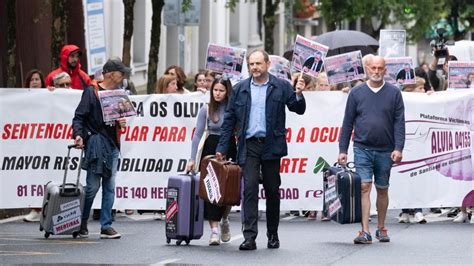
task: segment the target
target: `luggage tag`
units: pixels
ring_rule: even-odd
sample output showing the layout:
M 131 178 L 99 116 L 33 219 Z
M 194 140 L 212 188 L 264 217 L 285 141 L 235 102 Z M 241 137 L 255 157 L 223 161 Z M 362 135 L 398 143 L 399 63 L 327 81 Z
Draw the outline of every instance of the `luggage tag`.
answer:
M 323 193 L 325 193 L 324 198 L 325 198 L 325 202 L 326 204 L 332 201 L 337 198 L 337 194 L 335 186 L 332 186 L 334 187 L 328 189 Z
M 329 216 L 331 217 L 335 215 L 333 214 L 336 214 L 342 206 L 341 207 L 341 203 L 338 197 L 336 197 L 336 200 L 332 203 L 330 204 L 328 208 L 329 210 Z
M 328 189 L 334 187 L 336 184 L 336 179 L 337 181 L 336 175 L 330 175 L 332 176 L 328 176 L 327 179 L 327 187 Z
M 208 193 L 208 197 L 211 203 L 212 202 L 218 203 L 222 196 L 220 191 L 219 182 L 217 176 L 210 160 L 209 163 L 207 167 L 206 168 L 208 172 L 208 175 L 204 178 L 206 189 Z

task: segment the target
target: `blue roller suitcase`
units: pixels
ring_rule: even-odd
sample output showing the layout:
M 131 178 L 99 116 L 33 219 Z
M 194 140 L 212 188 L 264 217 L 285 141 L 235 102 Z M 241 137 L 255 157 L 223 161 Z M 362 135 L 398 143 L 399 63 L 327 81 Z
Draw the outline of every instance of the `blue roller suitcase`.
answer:
M 168 184 L 166 210 L 166 224 L 165 228 L 166 232 L 166 238 L 168 245 L 171 241 L 171 239 L 177 239 L 176 244 L 179 245 L 184 241 L 188 245 L 192 239 L 200 239 L 203 234 L 204 206 L 203 200 L 199 198 L 199 176 L 194 174 L 187 174 L 168 177 Z
M 361 222 L 361 179 L 359 175 L 350 168 L 337 165 L 333 165 L 335 166 L 324 169 L 324 177 L 323 181 L 324 193 L 324 212 L 327 217 L 331 216 L 331 219 L 341 224 L 357 223 Z M 337 208 L 338 204 L 341 207 Z

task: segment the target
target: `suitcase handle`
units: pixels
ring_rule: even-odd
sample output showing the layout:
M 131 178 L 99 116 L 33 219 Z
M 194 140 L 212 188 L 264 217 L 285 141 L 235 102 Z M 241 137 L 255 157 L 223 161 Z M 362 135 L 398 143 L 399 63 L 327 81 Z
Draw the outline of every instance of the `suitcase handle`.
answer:
M 225 160 L 219 161 L 224 165 L 237 165 L 237 163 L 232 161 L 232 158 L 229 158 L 229 160 Z M 211 160 L 218 160 L 214 157 L 216 156 L 212 156 Z
M 63 197 L 76 197 L 80 195 L 80 191 L 78 187 L 78 185 L 76 185 L 73 183 L 67 183 L 63 185 L 60 190 L 60 195 Z M 69 185 L 71 187 L 67 188 L 66 187 L 64 187 Z
M 46 216 L 45 212 L 46 210 L 47 205 L 48 207 L 48 200 L 43 206 L 42 211 L 42 215 L 44 219 Z
M 197 205 L 197 211 L 194 216 L 194 221 L 198 221 L 199 219 L 199 214 L 200 206 L 199 201 L 200 199 L 198 194 L 195 195 L 195 200 L 194 204 Z M 196 174 L 193 168 L 192 170 L 188 171 L 186 171 L 186 175 L 187 175 L 191 176 L 191 180 L 193 185 L 192 186 L 192 190 L 194 189 L 194 185 L 195 185 L 193 180 L 193 176 L 197 175 Z M 193 208 L 194 210 L 194 205 Z
M 197 206 L 197 212 L 195 214 L 195 221 L 197 222 L 199 219 L 199 214 L 200 208 L 199 199 L 200 201 L 199 195 L 195 195 L 196 199 L 195 198 L 195 203 Z
M 79 146 L 75 144 L 67 145 L 68 149 L 66 160 L 64 175 L 62 185 L 60 191 L 60 195 L 63 196 L 67 196 L 71 193 L 69 192 L 65 192 L 65 189 L 67 174 L 69 166 L 71 149 Z M 79 158 L 78 171 L 77 179 L 75 184 L 76 190 L 75 194 L 70 196 L 76 196 L 81 193 L 80 192 L 78 187 L 79 185 L 83 156 L 84 151 L 85 150 L 81 149 L 81 153 Z
M 355 167 L 355 163 L 353 162 L 347 162 L 346 164 L 342 165 L 337 162 L 336 162 L 332 165 L 335 166 L 339 166 L 345 169 L 354 169 Z

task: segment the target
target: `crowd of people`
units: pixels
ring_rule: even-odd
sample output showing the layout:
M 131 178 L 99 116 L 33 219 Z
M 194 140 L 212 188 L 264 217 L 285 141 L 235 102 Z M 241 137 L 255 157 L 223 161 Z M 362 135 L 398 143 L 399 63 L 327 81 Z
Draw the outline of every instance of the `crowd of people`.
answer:
M 239 247 L 240 250 L 255 250 L 258 231 L 258 187 L 261 182 L 266 192 L 267 248 L 279 248 L 280 242 L 278 233 L 280 209 L 279 187 L 281 183 L 280 172 L 280 161 L 287 153 L 285 118 L 285 108 L 300 115 L 304 115 L 306 107 L 304 93 L 311 91 L 340 91 L 349 93 L 340 140 L 338 162 L 342 165 L 346 164 L 350 138 L 354 129 L 354 153 L 355 167 L 362 180 L 362 228 L 354 240 L 355 244 L 367 244 L 373 242 L 369 227 L 370 209 L 370 193 L 374 182 L 377 194 L 377 226 L 375 237 L 382 242 L 390 242 L 385 222 L 388 205 L 388 190 L 392 163 L 402 161 L 405 136 L 404 106 L 401 91 L 431 94 L 446 89 L 447 61 L 458 60 L 453 56 L 447 56 L 442 73 L 436 70 L 438 61 L 436 57 L 430 65 L 423 64 L 412 73 L 406 73 L 406 77 L 415 76 L 415 84 L 398 87 L 383 81 L 386 70 L 384 58 L 372 55 L 363 56 L 363 64 L 367 79 L 344 84 L 330 85 L 326 73 L 320 72 L 317 78 L 301 73 L 293 73 L 291 84 L 274 76 L 269 73 L 270 64 L 269 55 L 263 50 L 254 50 L 248 54 L 247 59 L 250 77 L 233 86 L 227 76 L 209 71 L 200 71 L 195 75 L 192 87 L 186 88 L 187 77 L 182 68 L 175 65 L 169 66 L 156 82 L 155 92 L 159 94 L 174 93 L 183 94 L 192 91 L 210 92 L 210 101 L 199 112 L 187 170 L 195 169 L 200 162 L 196 161 L 198 145 L 206 129 L 209 133 L 205 138 L 202 156 L 215 154 L 217 159 L 234 158 L 242 166 L 243 180 L 243 197 L 242 206 L 244 213 L 242 221 L 244 240 Z M 85 203 L 79 236 L 88 237 L 88 222 L 94 197 L 102 184 L 102 204 L 100 212 L 101 238 L 121 238 L 120 234 L 112 227 L 115 179 L 120 148 L 120 140 L 117 136 L 119 130 L 126 125 L 126 119 L 122 118 L 112 122 L 104 122 L 97 93 L 102 90 L 125 89 L 130 94 L 137 94 L 134 85 L 128 78 L 131 69 L 123 64 L 120 58 L 111 58 L 92 79 L 81 68 L 80 59 L 82 52 L 77 45 L 65 45 L 61 51 L 60 66 L 45 77 L 39 70 L 34 69 L 29 72 L 24 83 L 25 88 L 72 89 L 83 90 L 82 98 L 76 109 L 73 121 L 73 139 L 78 148 L 87 147 L 85 165 L 87 172 L 85 194 Z M 206 203 L 204 213 L 211 230 L 209 245 L 218 245 L 222 242 L 228 242 L 231 237 L 228 218 L 231 207 Z M 427 223 L 421 208 L 401 210 L 399 223 Z M 458 209 L 454 222 L 474 222 L 465 207 Z M 97 162 L 88 161 L 88 154 L 99 148 L 104 164 L 97 168 Z M 25 218 L 26 222 L 39 220 L 40 209 L 34 209 Z M 315 220 L 317 213 L 311 210 L 307 212 L 308 219 Z M 330 219 L 321 213 L 321 221 Z M 386 112 L 389 105 L 394 112 Z

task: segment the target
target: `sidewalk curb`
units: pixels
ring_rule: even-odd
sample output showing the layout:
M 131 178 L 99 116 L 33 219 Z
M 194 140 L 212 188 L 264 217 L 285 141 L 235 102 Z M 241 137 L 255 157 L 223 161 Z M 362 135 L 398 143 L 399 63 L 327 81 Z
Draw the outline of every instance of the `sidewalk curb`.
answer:
M 22 216 L 17 216 L 4 219 L 0 220 L 0 224 L 5 224 L 11 222 L 19 221 L 23 220 L 23 218 L 27 215 L 20 215 Z

